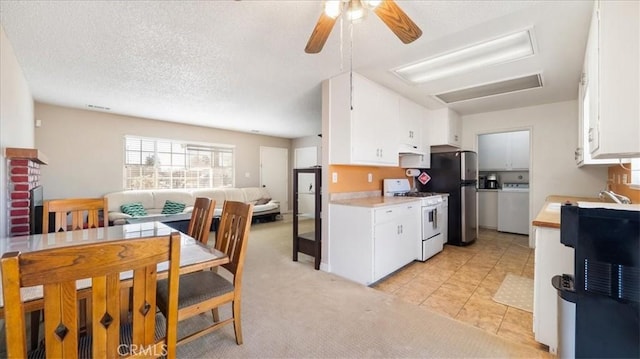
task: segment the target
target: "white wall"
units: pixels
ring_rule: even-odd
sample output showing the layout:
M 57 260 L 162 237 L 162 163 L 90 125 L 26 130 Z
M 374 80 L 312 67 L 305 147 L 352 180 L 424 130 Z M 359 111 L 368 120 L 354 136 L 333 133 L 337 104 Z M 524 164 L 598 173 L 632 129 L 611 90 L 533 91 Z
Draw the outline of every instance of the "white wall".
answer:
M 235 187 L 259 186 L 260 176 L 259 146 L 280 147 L 290 149 L 291 143 L 290 139 L 223 130 L 119 115 L 109 113 L 69 108 L 39 103 L 35 104 L 35 116 L 43 123 L 35 132 L 36 145 L 48 156 L 49 164 L 41 170 L 45 199 L 69 197 L 95 197 L 123 189 L 124 143 L 124 136 L 128 135 L 235 145 Z
M 477 134 L 525 129 L 531 129 L 530 204 L 530 217 L 531 221 L 535 218 L 545 202 L 545 198 L 550 195 L 561 195 L 591 197 L 597 197 L 598 192 L 605 187 L 607 176 L 607 167 L 585 167 L 579 168 L 575 165 L 574 152 L 577 146 L 578 126 L 578 101 L 567 101 L 543 105 L 515 109 L 463 116 L 463 147 L 477 150 Z
M 0 236 L 8 236 L 7 210 L 6 206 L 8 187 L 6 170 L 7 166 L 5 151 L 5 147 L 28 148 L 34 148 L 34 103 L 24 75 L 15 55 L 14 51 L 2 27 L 0 25 L 0 149 Z

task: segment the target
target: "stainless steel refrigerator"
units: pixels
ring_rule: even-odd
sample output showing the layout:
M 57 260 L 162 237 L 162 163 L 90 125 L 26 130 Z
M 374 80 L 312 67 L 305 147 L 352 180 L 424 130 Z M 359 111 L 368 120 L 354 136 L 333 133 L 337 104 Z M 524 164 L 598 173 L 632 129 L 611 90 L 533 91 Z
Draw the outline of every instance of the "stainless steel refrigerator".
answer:
M 457 151 L 453 152 L 431 153 L 431 168 L 425 170 L 431 178 L 426 185 L 420 185 L 419 191 L 443 193 L 449 193 L 448 222 L 448 244 L 463 246 L 474 242 L 478 235 L 477 218 L 477 154 L 472 151 Z

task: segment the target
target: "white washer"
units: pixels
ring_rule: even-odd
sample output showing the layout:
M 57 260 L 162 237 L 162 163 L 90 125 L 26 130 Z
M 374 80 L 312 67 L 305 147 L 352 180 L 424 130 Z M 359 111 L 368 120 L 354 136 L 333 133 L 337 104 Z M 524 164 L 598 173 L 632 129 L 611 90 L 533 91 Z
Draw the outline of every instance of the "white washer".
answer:
M 528 183 L 504 183 L 502 189 L 498 191 L 498 223 L 497 230 L 503 232 L 515 233 L 520 234 L 529 235 L 529 187 Z

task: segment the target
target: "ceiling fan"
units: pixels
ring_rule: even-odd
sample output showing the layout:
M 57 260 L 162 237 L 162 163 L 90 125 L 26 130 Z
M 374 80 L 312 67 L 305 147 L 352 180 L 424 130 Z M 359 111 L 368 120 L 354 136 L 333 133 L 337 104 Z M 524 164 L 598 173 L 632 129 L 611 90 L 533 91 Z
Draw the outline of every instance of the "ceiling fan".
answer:
M 390 29 L 403 43 L 407 44 L 412 42 L 419 38 L 422 34 L 421 30 L 393 0 L 325 0 L 324 9 L 311 35 L 305 48 L 305 53 L 317 53 L 321 51 L 338 17 L 344 13 L 350 21 L 354 22 L 363 18 L 366 10 L 372 10 Z

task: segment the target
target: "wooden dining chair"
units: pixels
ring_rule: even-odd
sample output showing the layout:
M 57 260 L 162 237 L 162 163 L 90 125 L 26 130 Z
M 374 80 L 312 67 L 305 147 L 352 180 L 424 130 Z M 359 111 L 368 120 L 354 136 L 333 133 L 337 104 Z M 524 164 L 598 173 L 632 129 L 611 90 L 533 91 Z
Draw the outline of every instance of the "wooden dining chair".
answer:
M 49 217 L 50 213 L 55 213 L 54 232 L 73 230 L 78 230 L 88 228 L 107 227 L 107 222 L 108 202 L 105 196 L 100 198 L 78 198 L 47 200 L 43 201 L 43 232 L 49 232 Z M 68 223 L 68 216 L 71 215 L 71 224 Z M 99 211 L 103 211 L 101 219 Z
M 57 232 L 90 228 L 107 227 L 108 200 L 105 196 L 98 198 L 74 198 L 47 200 L 43 201 L 43 217 L 42 226 L 44 234 L 49 232 L 50 225 L 49 223 L 51 213 L 55 215 L 53 232 Z M 35 311 L 30 314 L 31 318 L 31 348 L 35 347 L 39 338 L 39 325 L 41 318 L 41 311 Z M 87 313 L 81 315 L 81 331 L 83 333 L 91 327 L 90 317 L 88 315 L 88 311 L 91 305 L 83 297 L 81 300 L 82 313 Z M 71 223 L 69 223 L 69 215 L 71 218 Z
M 215 200 L 204 197 L 197 197 L 195 201 L 194 206 L 188 228 L 187 234 L 203 244 L 206 245 L 208 242 L 211 224 L 215 207 Z
M 106 197 L 100 198 L 78 198 L 47 200 L 43 202 L 43 210 L 42 227 L 43 233 L 48 233 L 50 228 L 50 214 L 54 214 L 55 218 L 53 223 L 54 227 L 53 232 L 73 230 L 77 230 L 85 228 L 96 228 L 106 225 L 108 206 L 108 202 Z M 39 338 L 39 332 L 42 310 L 30 312 L 31 324 L 30 323 L 31 340 L 31 349 L 37 346 Z M 83 330 L 84 333 L 86 325 L 91 325 L 84 314 L 81 319 Z M 87 302 L 81 298 L 81 305 L 86 313 Z M 68 218 L 71 214 L 71 224 L 68 223 Z M 102 211 L 102 221 L 100 218 L 100 211 Z
M 43 285 L 44 299 L 44 343 L 28 355 L 32 357 L 63 358 L 109 358 L 134 356 L 141 353 L 148 356 L 165 355 L 169 358 L 175 358 L 177 335 L 177 295 L 179 280 L 180 234 L 176 232 L 169 235 L 150 238 L 122 240 L 54 248 L 40 251 L 23 253 L 15 252 L 5 253 L 0 260 L 2 271 L 2 293 L 6 310 L 5 314 L 7 354 L 9 358 L 27 358 L 24 312 L 24 304 L 21 300 L 20 288 Z M 91 288 L 93 327 L 91 336 L 80 336 L 78 329 L 78 307 L 76 280 L 91 278 Z M 156 312 L 156 283 L 158 262 L 169 262 L 168 276 L 166 280 L 169 297 L 164 318 Z M 133 286 L 133 307 L 131 323 L 120 323 L 121 287 Z M 132 281 L 121 281 L 120 273 L 133 270 Z
M 180 276 L 180 286 L 178 298 L 178 322 L 199 314 L 211 311 L 213 318 L 212 325 L 178 339 L 178 345 L 188 342 L 211 332 L 226 324 L 233 323 L 236 341 L 238 345 L 242 344 L 241 315 L 241 294 L 243 269 L 253 210 L 253 205 L 232 201 L 225 201 L 216 238 L 215 249 L 222 251 L 229 257 L 230 262 L 221 266 L 233 275 L 232 283 L 215 271 L 199 271 Z M 158 306 L 162 313 L 168 311 L 171 298 L 169 283 L 165 281 L 158 281 Z M 220 306 L 227 303 L 232 303 L 232 316 L 220 322 L 218 310 Z

